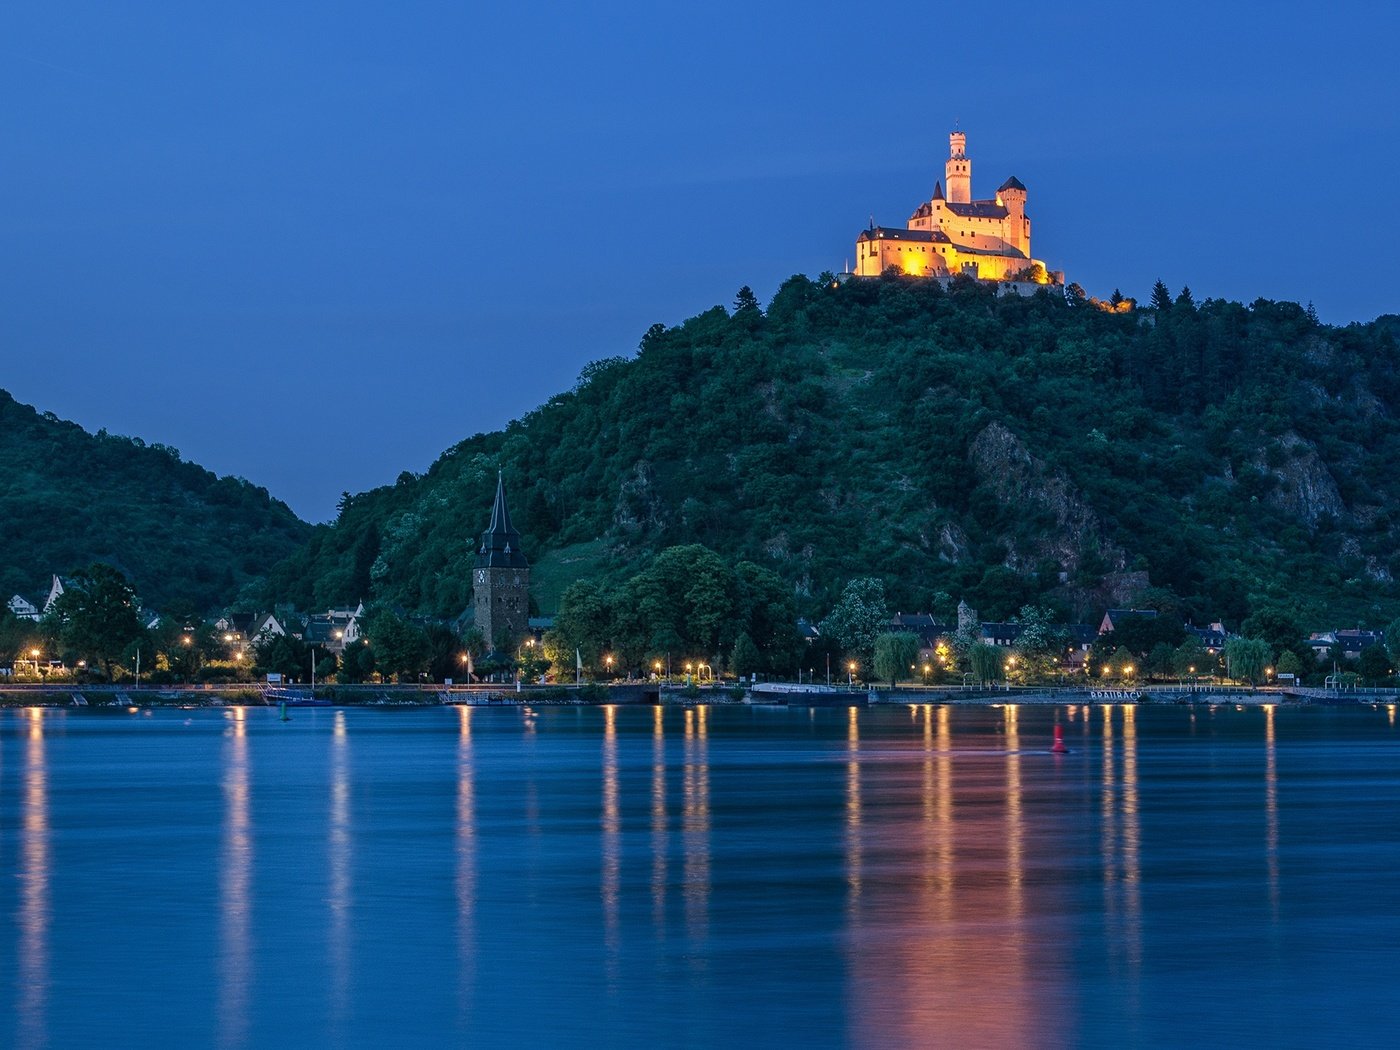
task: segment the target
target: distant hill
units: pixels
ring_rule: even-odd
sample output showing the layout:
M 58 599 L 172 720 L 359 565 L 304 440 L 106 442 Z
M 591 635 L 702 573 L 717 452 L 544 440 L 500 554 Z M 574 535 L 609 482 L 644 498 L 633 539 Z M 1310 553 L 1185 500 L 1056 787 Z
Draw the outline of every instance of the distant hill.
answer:
M 0 389 L 0 603 L 16 592 L 35 600 L 46 596 L 51 576 L 100 560 L 116 565 L 129 575 L 146 605 L 160 611 L 202 612 L 234 600 L 240 589 L 305 544 L 312 530 L 265 490 L 240 479 L 220 476 L 181 460 L 176 449 L 88 431 L 20 403 Z
M 1049 601 L 1077 618 L 1129 601 L 1176 608 L 1195 620 L 1238 622 L 1261 605 L 1288 605 L 1304 616 L 1383 623 L 1400 610 L 1400 477 L 1400 366 L 1394 318 L 1340 328 L 1324 326 L 1296 303 L 1159 300 L 1160 309 L 1110 311 L 1054 294 L 999 298 L 971 281 L 944 291 L 931 282 L 889 278 L 838 283 L 824 278 L 786 281 L 767 310 L 714 308 L 676 327 L 653 326 L 636 354 L 590 364 L 576 386 L 499 432 L 477 435 L 449 450 L 424 474 L 344 500 L 337 521 L 271 574 L 271 592 L 313 608 L 366 597 L 438 614 L 455 614 L 469 603 L 472 543 L 485 524 L 497 467 L 504 469 L 515 516 L 535 565 L 535 603 L 547 610 L 576 576 L 626 574 L 667 545 L 694 542 L 767 565 L 787 579 L 808 611 L 822 612 L 847 577 L 883 575 L 895 608 L 923 609 L 965 596 L 986 617 L 1005 617 L 1029 599 Z

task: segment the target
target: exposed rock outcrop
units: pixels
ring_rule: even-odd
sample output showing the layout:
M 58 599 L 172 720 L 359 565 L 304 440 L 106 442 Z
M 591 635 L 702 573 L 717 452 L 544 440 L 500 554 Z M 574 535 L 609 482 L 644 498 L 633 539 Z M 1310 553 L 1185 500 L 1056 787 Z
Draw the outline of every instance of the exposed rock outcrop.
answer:
M 1345 515 L 1346 509 L 1334 478 L 1319 455 L 1315 446 L 1295 433 L 1289 432 L 1278 441 L 1286 457 L 1280 466 L 1268 467 L 1262 456 L 1257 462 L 1261 469 L 1267 470 L 1278 482 L 1267 497 L 1270 504 L 1287 514 L 1297 518 L 1312 529 L 1324 515 L 1339 519 Z
M 975 437 L 969 447 L 969 459 L 979 482 L 992 492 L 1000 504 L 1013 510 L 1042 512 L 1052 518 L 1055 526 L 1041 534 L 1028 549 L 1009 545 L 1008 566 L 1022 571 L 1030 569 L 1039 561 L 1051 559 L 1072 575 L 1087 555 L 1095 555 L 1110 571 L 1123 571 L 1127 561 L 1124 551 L 1106 540 L 1100 520 L 1065 475 L 1032 456 L 1020 439 L 1000 422 L 992 422 Z

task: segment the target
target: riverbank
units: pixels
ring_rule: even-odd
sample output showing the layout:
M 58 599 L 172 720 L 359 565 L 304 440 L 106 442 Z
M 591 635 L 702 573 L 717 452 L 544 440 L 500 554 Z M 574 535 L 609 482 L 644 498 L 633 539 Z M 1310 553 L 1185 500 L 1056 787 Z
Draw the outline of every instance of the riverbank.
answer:
M 1074 704 L 1149 705 L 1220 704 L 1255 706 L 1278 704 L 1367 706 L 1400 703 L 1400 690 L 1345 691 L 1234 687 L 1177 688 L 1152 686 L 1139 689 L 1022 688 L 981 690 L 964 688 L 840 690 L 759 687 L 742 692 L 731 686 L 707 687 L 697 691 L 642 682 L 609 685 L 515 687 L 511 685 L 459 687 L 377 686 L 335 686 L 265 690 L 250 686 L 142 688 L 99 686 L 57 688 L 33 686 L 0 688 L 0 707 L 128 708 L 261 706 L 416 707 L 450 706 L 641 705 L 742 704 L 797 707 L 858 707 L 936 704 L 955 706 L 1048 706 Z

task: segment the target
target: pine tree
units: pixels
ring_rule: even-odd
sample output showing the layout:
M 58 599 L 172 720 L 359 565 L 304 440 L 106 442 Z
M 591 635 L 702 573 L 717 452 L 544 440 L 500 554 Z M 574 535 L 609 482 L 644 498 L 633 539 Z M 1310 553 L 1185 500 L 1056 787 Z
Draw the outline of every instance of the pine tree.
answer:
M 1188 286 L 1184 286 L 1176 300 L 1174 305 L 1192 311 L 1196 310 L 1196 304 Z
M 745 285 L 739 289 L 734 302 L 734 314 L 738 315 L 750 311 L 761 313 L 759 302 L 749 286 Z
M 1160 312 L 1169 311 L 1172 305 L 1171 295 L 1165 284 L 1160 279 L 1155 282 L 1152 292 L 1151 301 L 1152 308 Z

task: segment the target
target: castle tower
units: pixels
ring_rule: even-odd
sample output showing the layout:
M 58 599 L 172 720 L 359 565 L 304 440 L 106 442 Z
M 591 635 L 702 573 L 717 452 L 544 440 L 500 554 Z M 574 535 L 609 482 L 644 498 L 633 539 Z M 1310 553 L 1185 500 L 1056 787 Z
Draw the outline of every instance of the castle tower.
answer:
M 971 201 L 971 183 L 970 160 L 966 155 L 965 144 L 966 135 L 958 130 L 950 134 L 950 156 L 945 167 L 946 197 L 950 203 L 967 203 Z
M 521 550 L 520 535 L 511 522 L 506 501 L 502 476 L 498 472 L 498 484 L 489 525 L 482 535 L 475 562 L 473 587 L 475 623 L 491 650 L 510 652 L 525 634 L 528 626 L 529 563 Z
M 1007 210 L 1004 238 L 1007 243 L 1027 256 L 1030 257 L 1030 222 L 1026 215 L 1027 189 L 1015 176 L 1011 176 L 999 187 L 996 198 Z

